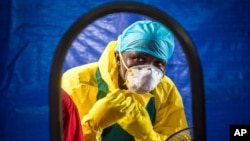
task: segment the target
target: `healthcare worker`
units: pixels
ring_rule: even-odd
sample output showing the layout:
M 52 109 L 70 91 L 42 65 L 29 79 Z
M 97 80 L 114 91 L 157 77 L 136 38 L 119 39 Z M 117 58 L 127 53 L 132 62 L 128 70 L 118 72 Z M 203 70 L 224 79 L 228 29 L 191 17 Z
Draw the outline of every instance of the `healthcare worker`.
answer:
M 98 62 L 91 63 L 73 68 L 65 72 L 62 77 L 61 86 L 72 99 L 76 105 L 80 115 L 84 138 L 87 141 L 161 141 L 165 140 L 174 133 L 187 127 L 187 123 L 184 110 L 182 99 L 175 85 L 170 78 L 165 75 L 166 64 L 173 54 L 174 48 L 174 37 L 170 30 L 158 22 L 147 20 L 138 21 L 126 28 L 116 41 L 112 41 L 107 45 Z

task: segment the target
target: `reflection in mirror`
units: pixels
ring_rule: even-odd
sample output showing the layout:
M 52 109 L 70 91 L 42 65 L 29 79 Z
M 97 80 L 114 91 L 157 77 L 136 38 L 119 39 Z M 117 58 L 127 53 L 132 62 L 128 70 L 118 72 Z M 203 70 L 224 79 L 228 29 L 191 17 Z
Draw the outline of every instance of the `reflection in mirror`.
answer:
M 148 140 L 151 138 L 161 138 L 164 140 L 191 140 L 193 123 L 192 112 L 192 98 L 189 78 L 190 78 L 189 70 L 185 55 L 178 40 L 168 28 L 157 22 L 152 22 L 146 23 L 145 21 L 155 21 L 150 17 L 140 14 L 123 12 L 110 14 L 99 18 L 82 30 L 73 41 L 66 55 L 62 71 L 63 73 L 61 85 L 63 94 L 62 98 L 64 103 L 63 108 L 63 118 L 64 128 L 67 127 L 64 133 L 65 139 L 73 137 L 81 139 L 90 140 L 96 138 L 104 140 L 124 140 L 128 141 L 134 138 Z M 164 79 L 160 76 L 161 80 L 153 89 L 145 90 L 147 85 L 155 79 L 162 71 L 165 75 Z M 66 112 L 70 109 L 70 113 L 73 117 L 66 117 Z M 153 75 L 151 80 L 148 75 L 149 71 Z M 135 76 L 139 72 L 138 77 L 128 77 Z M 147 83 L 142 82 L 147 78 Z M 136 89 L 134 86 L 141 87 Z M 144 21 L 140 23 L 136 21 Z M 173 50 L 173 55 L 170 51 Z M 133 82 L 136 82 L 132 87 Z

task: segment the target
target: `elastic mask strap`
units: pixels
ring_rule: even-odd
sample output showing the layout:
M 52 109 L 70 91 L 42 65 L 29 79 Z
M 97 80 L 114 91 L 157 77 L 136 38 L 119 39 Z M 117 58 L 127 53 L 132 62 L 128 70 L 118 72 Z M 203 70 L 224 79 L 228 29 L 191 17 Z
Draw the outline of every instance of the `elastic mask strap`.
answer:
M 127 67 L 127 66 L 124 61 L 120 51 L 120 45 L 119 47 L 119 51 L 118 51 L 120 59 L 123 65 L 126 69 L 127 70 L 127 74 L 132 75 L 133 75 L 133 71 Z M 127 85 L 129 83 L 127 79 L 124 83 L 124 85 Z
M 118 54 L 119 52 L 119 55 L 120 59 L 123 65 L 126 69 L 128 74 L 132 75 L 133 74 L 132 70 L 128 68 L 124 61 L 120 51 L 120 48 Z
M 127 70 L 129 70 L 124 61 L 120 51 L 119 52 L 119 56 L 122 63 Z

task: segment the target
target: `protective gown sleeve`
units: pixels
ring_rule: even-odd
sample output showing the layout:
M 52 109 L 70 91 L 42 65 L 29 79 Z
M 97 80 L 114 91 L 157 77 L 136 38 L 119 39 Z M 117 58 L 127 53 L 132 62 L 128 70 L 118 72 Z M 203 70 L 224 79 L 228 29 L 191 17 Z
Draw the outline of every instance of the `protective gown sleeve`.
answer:
M 135 138 L 136 141 L 161 141 L 160 135 L 157 134 L 153 129 L 153 127 L 150 119 L 149 114 L 146 109 L 146 108 L 141 105 L 137 100 L 138 99 L 133 98 L 134 104 L 135 102 L 135 106 L 134 110 L 127 114 L 125 117 L 118 121 L 118 122 L 122 128 Z
M 144 107 L 139 105 L 144 102 L 139 102 L 137 97 L 135 101 L 137 104 L 136 109 L 124 118 L 118 121 L 122 128 L 135 137 L 135 141 L 164 141 L 170 136 L 176 132 L 181 130 L 187 128 L 187 124 L 181 97 L 175 85 L 169 80 L 166 79 L 162 82 L 168 82 L 159 84 L 157 88 L 153 91 L 153 98 L 155 102 L 156 113 L 155 120 L 151 123 L 148 113 Z
M 96 64 L 94 63 L 90 63 L 92 64 L 88 64 L 80 66 L 70 69 L 63 73 L 61 80 L 61 88 L 67 92 L 75 104 L 78 110 L 80 117 L 81 121 L 84 117 L 89 111 L 92 108 L 96 101 L 96 95 L 98 91 L 96 84 L 95 79 Z M 101 135 L 97 133 L 89 128 L 88 124 L 81 123 L 83 135 L 84 135 L 84 139 L 90 141 L 96 141 L 96 137 Z
M 61 92 L 62 96 L 62 100 L 63 114 L 63 140 L 66 141 L 84 141 L 84 139 L 82 131 L 81 124 L 79 116 L 79 114 L 75 105 L 67 93 L 63 90 Z
M 171 80 L 170 79 L 165 77 L 163 81 L 168 82 L 166 83 L 161 83 L 155 91 L 155 93 L 159 93 L 155 97 L 156 111 L 156 115 L 155 120 L 153 126 L 154 131 L 155 131 L 161 136 L 162 140 L 165 140 L 170 136 L 176 132 L 186 128 L 188 127 L 185 114 L 182 98 L 178 90 Z M 168 88 L 167 92 L 166 88 Z

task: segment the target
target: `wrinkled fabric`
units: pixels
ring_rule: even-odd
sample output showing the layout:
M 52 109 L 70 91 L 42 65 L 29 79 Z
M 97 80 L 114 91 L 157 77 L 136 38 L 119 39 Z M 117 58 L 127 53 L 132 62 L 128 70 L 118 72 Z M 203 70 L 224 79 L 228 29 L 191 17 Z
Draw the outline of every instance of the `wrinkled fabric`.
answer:
M 118 71 L 114 56 L 114 52 L 117 45 L 117 41 L 111 41 L 108 45 L 104 51 L 98 62 L 91 63 L 73 68 L 65 72 L 62 77 L 61 86 L 70 96 L 75 103 L 79 111 L 81 120 L 85 116 L 95 103 L 97 101 L 98 87 L 97 81 L 95 75 L 97 68 L 99 68 L 102 78 L 108 86 L 108 91 L 114 90 L 118 88 Z M 145 107 L 151 98 L 155 101 L 155 107 L 156 113 L 155 120 L 153 124 L 154 131 L 158 133 L 165 139 L 175 132 L 182 129 L 187 127 L 187 123 L 186 118 L 184 113 L 184 109 L 181 97 L 174 83 L 166 75 L 161 81 L 153 91 L 151 96 L 147 94 L 137 96 L 144 102 Z M 100 136 L 100 134 L 95 132 L 90 129 L 84 124 L 82 124 L 83 132 L 85 139 L 90 141 L 95 140 L 96 136 Z
M 171 57 L 174 51 L 174 36 L 170 30 L 166 27 L 160 23 L 158 22 L 148 20 L 144 20 L 142 21 L 138 21 L 134 23 L 125 29 L 121 35 L 119 35 L 118 40 L 118 45 L 116 49 L 116 50 L 121 52 L 130 51 L 134 51 L 147 53 L 151 55 L 166 61 L 167 62 Z
M 69 95 L 64 91 L 63 90 L 61 91 L 62 97 L 62 102 L 63 120 L 63 141 L 84 141 L 83 132 L 82 134 L 81 124 L 78 111 L 74 103 L 71 99 Z

